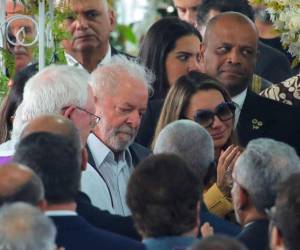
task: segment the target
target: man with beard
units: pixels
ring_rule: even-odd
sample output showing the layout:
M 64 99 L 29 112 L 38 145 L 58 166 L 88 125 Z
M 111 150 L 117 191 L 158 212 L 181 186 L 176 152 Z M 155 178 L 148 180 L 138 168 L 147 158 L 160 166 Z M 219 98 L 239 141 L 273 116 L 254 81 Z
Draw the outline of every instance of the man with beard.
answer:
M 279 141 L 283 141 L 293 146 L 300 153 L 299 139 L 294 136 L 299 134 L 299 112 L 294 108 L 262 97 L 251 91 L 248 87 L 252 80 L 257 57 L 258 34 L 254 23 L 248 18 L 240 13 L 232 12 L 226 12 L 218 15 L 211 19 L 208 23 L 201 48 L 201 55 L 204 72 L 213 77 L 217 78 L 228 91 L 237 106 L 235 115 L 236 127 L 239 141 L 242 146 L 246 146 L 250 140 L 261 137 L 266 137 L 275 139 Z
M 147 107 L 148 93 L 152 76 L 145 68 L 132 61 L 128 60 L 122 56 L 113 56 L 110 63 L 96 69 L 91 75 L 90 83 L 93 89 L 96 108 L 95 114 L 101 118 L 100 123 L 94 128 L 93 132 L 88 138 L 89 163 L 94 167 L 89 170 L 83 175 L 82 184 L 82 190 L 88 194 L 93 204 L 112 213 L 122 215 L 128 215 L 130 212 L 126 204 L 125 196 L 128 180 L 136 164 L 150 152 L 147 149 L 133 142 L 139 128 L 142 116 L 145 112 Z

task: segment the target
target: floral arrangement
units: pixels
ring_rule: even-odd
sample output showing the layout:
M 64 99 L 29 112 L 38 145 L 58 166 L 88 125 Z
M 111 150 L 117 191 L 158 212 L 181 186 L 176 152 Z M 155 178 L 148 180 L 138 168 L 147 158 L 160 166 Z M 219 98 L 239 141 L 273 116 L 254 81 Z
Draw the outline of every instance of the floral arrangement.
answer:
M 267 7 L 267 11 L 270 13 L 271 19 L 275 28 L 281 35 L 281 40 L 284 47 L 288 48 L 288 50 L 295 58 L 293 65 L 294 66 L 300 62 L 300 0 L 251 0 L 250 2 L 257 4 L 262 4 Z

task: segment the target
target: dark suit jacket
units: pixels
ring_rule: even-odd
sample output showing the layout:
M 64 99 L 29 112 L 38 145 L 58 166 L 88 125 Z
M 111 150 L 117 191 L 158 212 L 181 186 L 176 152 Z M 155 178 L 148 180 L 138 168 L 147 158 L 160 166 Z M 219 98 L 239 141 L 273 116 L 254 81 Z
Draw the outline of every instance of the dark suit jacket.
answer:
M 122 236 L 98 229 L 92 226 L 80 216 L 51 216 L 51 218 L 54 222 L 57 229 L 57 233 L 56 242 L 58 246 L 63 246 L 67 250 L 98 250 L 102 249 L 109 250 L 118 250 L 122 249 L 135 250 L 139 250 L 144 249 L 143 245 L 138 242 Z
M 207 208 L 204 203 L 201 203 L 200 220 L 202 226 L 205 222 L 209 222 L 210 224 L 214 229 L 214 233 L 223 234 L 231 236 L 235 236 L 239 234 L 241 230 L 241 227 L 238 225 L 234 224 L 215 215 L 209 212 Z
M 142 119 L 138 134 L 135 140 L 138 143 L 146 147 L 149 147 L 153 139 L 154 134 L 156 127 L 164 101 L 163 99 L 158 99 L 154 100 L 149 100 L 146 112 Z
M 246 98 L 243 105 L 237 126 L 237 132 L 239 141 L 242 146 L 246 146 L 249 141 L 256 138 L 263 137 L 271 138 L 276 140 L 285 142 L 295 147 L 298 153 L 300 152 L 300 141 L 299 137 L 300 133 L 300 110 L 294 107 L 277 102 L 260 96 L 248 90 Z
M 258 220 L 252 222 L 247 226 L 243 228 L 241 232 L 237 236 L 236 238 L 244 244 L 250 250 L 267 250 L 268 248 L 269 241 L 268 236 L 268 231 L 269 221 L 267 220 Z
M 278 83 L 292 76 L 292 72 L 289 61 L 285 54 L 267 45 L 260 41 L 258 45 L 259 54 L 258 54 L 256 66 L 255 73 L 273 83 Z
M 90 223 L 92 225 L 98 228 L 112 232 L 138 240 L 142 240 L 140 236 L 135 229 L 132 217 L 128 216 L 124 217 L 125 216 L 115 215 L 111 214 L 107 211 L 102 210 L 97 207 L 93 206 L 88 196 L 84 192 L 79 192 L 76 198 L 77 209 L 77 213 Z

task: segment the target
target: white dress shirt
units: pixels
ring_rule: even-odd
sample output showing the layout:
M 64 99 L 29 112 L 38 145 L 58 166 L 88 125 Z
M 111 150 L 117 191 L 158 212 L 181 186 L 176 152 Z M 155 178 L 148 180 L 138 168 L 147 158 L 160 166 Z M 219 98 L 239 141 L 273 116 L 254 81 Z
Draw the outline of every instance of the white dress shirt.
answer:
M 87 193 L 94 205 L 104 210 L 108 210 L 110 213 L 126 216 L 131 214 L 126 202 L 126 196 L 127 184 L 130 176 L 133 170 L 132 158 L 128 149 L 118 155 L 118 159 L 115 159 L 114 153 L 93 134 L 89 134 L 87 143 L 96 164 L 96 169 L 89 165 L 87 171 L 83 171 L 81 182 L 81 188 L 83 192 Z
M 232 101 L 236 104 L 237 107 L 235 111 L 235 122 L 234 127 L 236 128 L 240 115 L 242 108 L 246 97 L 247 91 L 247 87 L 245 90 L 236 96 L 234 97 L 232 97 Z
M 65 52 L 65 56 L 67 63 L 67 65 L 71 66 L 75 66 L 80 68 L 83 69 L 85 68 L 74 58 L 74 57 L 69 54 Z M 110 62 L 112 56 L 111 53 L 112 55 L 111 51 L 111 47 L 109 43 L 108 48 L 108 50 L 105 56 L 98 65 L 98 68 L 100 65 L 104 65 L 108 63 L 109 62 Z

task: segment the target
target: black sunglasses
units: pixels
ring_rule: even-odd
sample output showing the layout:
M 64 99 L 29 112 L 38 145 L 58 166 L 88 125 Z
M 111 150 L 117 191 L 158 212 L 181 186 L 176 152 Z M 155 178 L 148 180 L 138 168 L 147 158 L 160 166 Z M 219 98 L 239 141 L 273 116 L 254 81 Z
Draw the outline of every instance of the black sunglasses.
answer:
M 194 121 L 206 128 L 209 128 L 214 122 L 215 116 L 216 116 L 222 121 L 227 121 L 234 118 L 235 111 L 236 107 L 234 103 L 232 102 L 223 102 L 216 107 L 214 112 L 210 110 L 206 109 L 197 111 L 194 117 Z

